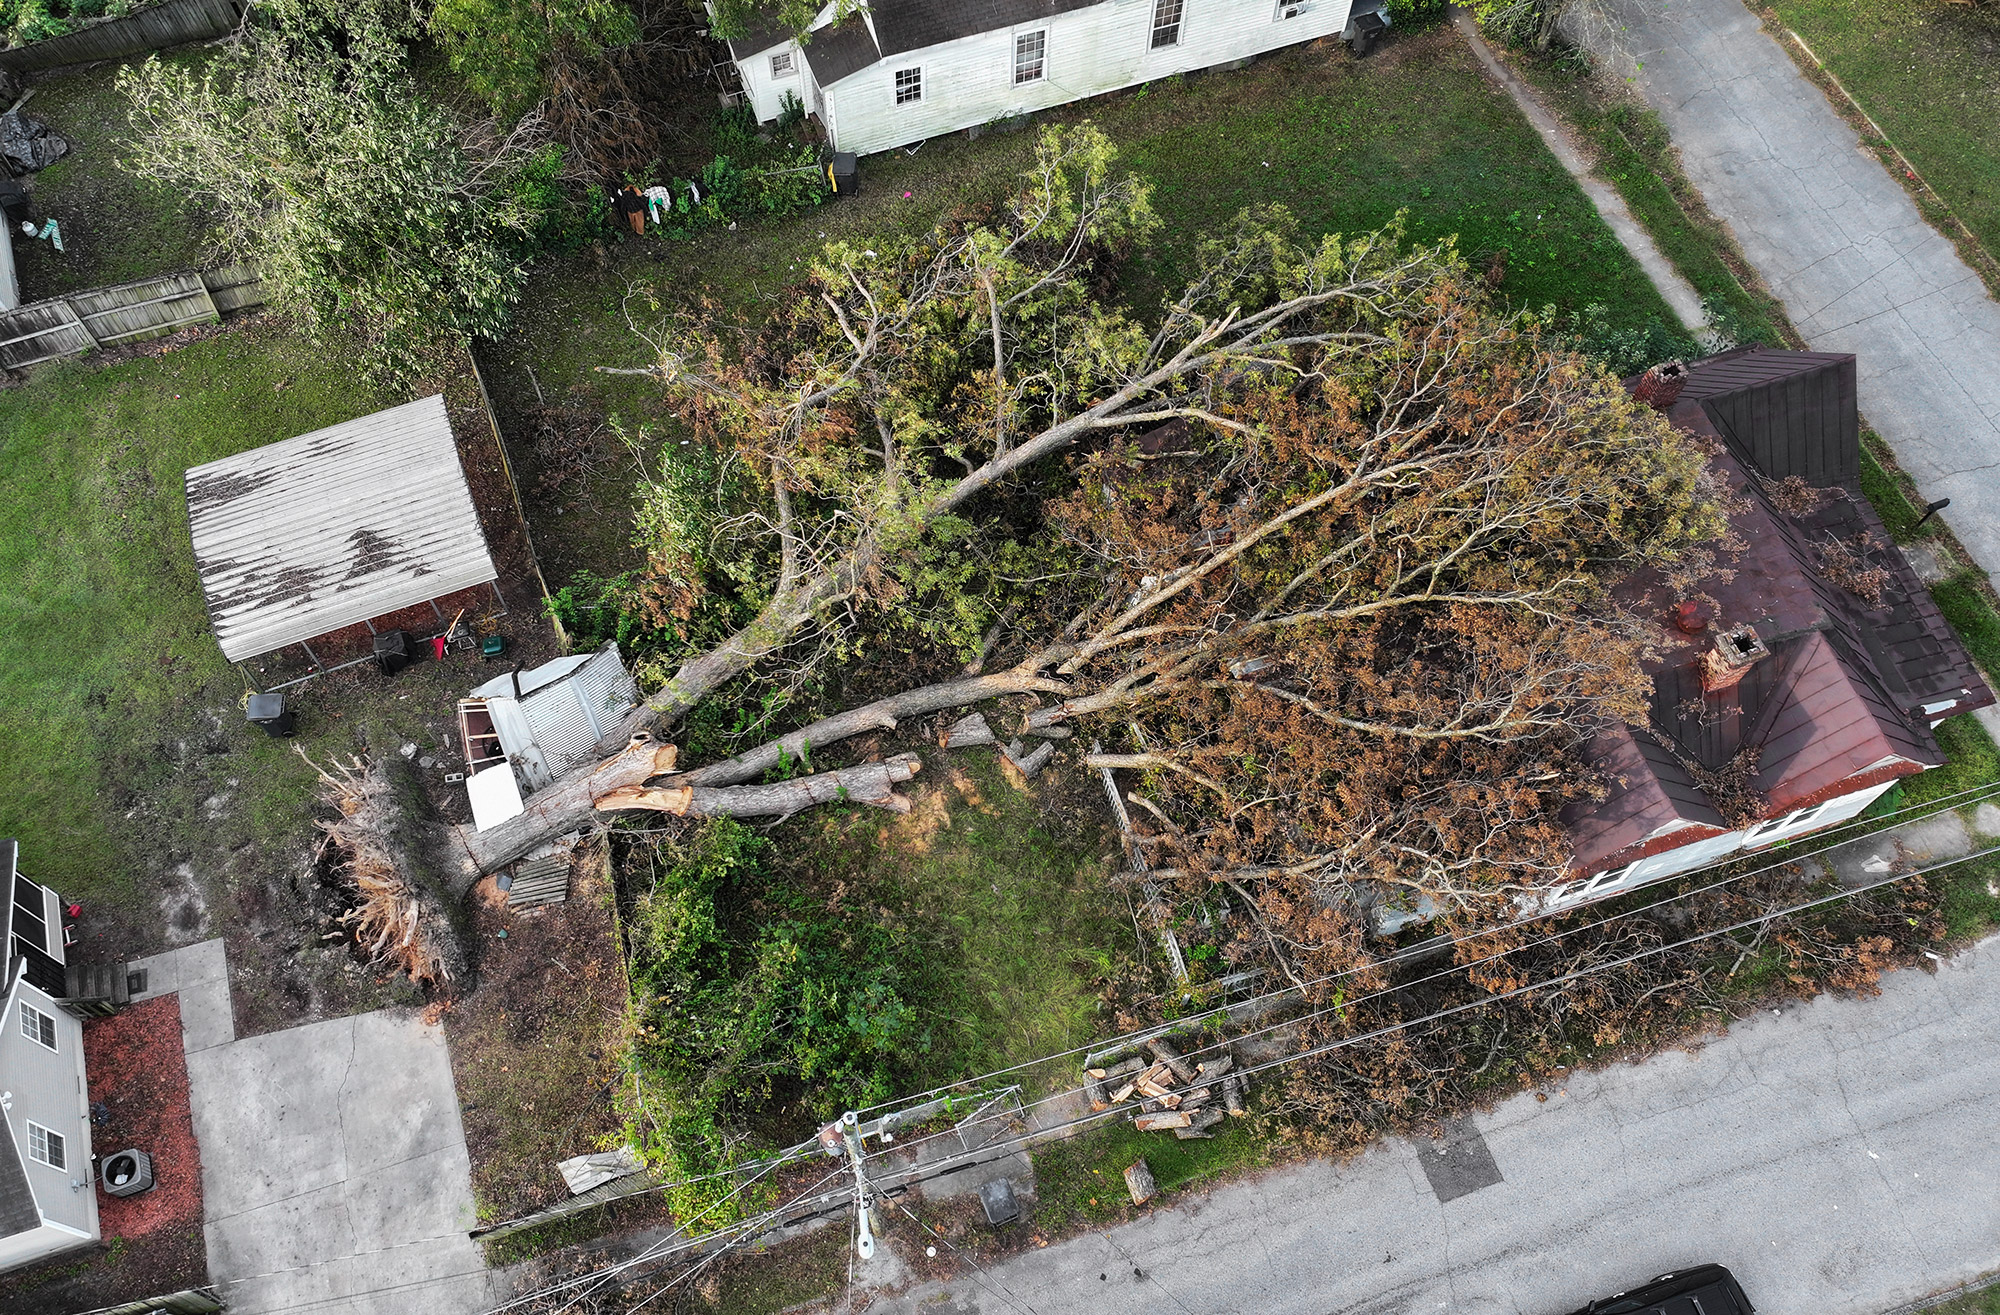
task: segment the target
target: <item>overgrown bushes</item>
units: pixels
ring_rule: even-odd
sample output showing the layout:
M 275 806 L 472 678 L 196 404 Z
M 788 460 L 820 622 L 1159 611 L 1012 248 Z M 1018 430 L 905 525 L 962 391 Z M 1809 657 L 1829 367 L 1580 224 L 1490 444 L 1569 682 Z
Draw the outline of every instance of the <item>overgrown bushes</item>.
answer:
M 141 7 L 143 0 L 0 0 L 0 46 L 15 47 L 68 34 L 88 20 L 100 17 L 125 15 Z
M 941 1044 L 929 1001 L 938 993 L 937 967 L 908 929 L 891 924 L 875 910 L 807 897 L 773 876 L 767 865 L 771 842 L 730 819 L 714 819 L 675 840 L 657 843 L 650 856 L 651 887 L 633 899 L 627 931 L 632 998 L 627 1064 L 631 1077 L 619 1096 L 629 1141 L 680 1180 L 711 1174 L 740 1156 L 745 1113 L 774 1096 L 820 1119 L 890 1098 L 910 1083 L 910 1064 Z M 728 1195 L 726 1178 L 682 1188 L 675 1212 L 684 1222 Z M 701 1229 L 725 1225 L 731 1216 L 721 1207 L 702 1218 Z

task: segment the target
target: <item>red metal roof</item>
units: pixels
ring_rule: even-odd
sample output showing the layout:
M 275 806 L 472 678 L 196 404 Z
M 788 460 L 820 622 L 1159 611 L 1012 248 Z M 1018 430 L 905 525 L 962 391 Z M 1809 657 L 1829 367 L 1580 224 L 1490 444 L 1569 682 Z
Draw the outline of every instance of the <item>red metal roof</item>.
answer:
M 1813 480 L 1805 474 L 1858 470 L 1858 419 L 1853 410 L 1853 357 L 1756 349 L 1699 361 L 1668 418 L 1713 445 L 1712 467 L 1734 495 L 1733 546 L 1701 589 L 1717 611 L 1706 634 L 1685 636 L 1666 620 L 1679 599 L 1658 573 L 1636 573 L 1612 591 L 1635 615 L 1661 617 L 1657 654 L 1647 666 L 1655 681 L 1649 728 L 1607 730 L 1589 750 L 1607 791 L 1604 800 L 1565 811 L 1578 873 L 1592 872 L 1730 829 L 1696 780 L 1754 749 L 1759 755 L 1754 782 L 1769 818 L 1943 762 L 1930 722 L 1995 702 L 1971 659 L 1850 479 Z M 1718 631 L 1748 623 L 1770 651 L 1731 688 L 1704 691 L 1699 666 Z M 1874 603 L 1834 580 L 1825 567 L 1825 547 L 1838 539 L 1887 576 Z M 1825 490 L 1816 508 L 1782 510 L 1759 474 L 1774 481 L 1792 473 Z M 1763 452 L 1779 469 L 1758 468 L 1751 453 Z

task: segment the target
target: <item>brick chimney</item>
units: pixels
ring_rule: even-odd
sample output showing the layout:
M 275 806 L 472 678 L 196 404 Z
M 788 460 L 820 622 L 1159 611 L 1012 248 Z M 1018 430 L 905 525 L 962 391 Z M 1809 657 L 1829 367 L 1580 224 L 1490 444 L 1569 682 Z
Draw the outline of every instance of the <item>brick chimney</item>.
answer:
M 1689 368 L 1677 359 L 1649 367 L 1633 389 L 1632 395 L 1635 400 L 1664 412 L 1674 405 L 1690 376 Z
M 1770 656 L 1770 651 L 1751 625 L 1740 625 L 1717 634 L 1713 645 L 1703 656 L 1701 666 L 1703 691 L 1714 692 L 1734 687 L 1757 662 Z

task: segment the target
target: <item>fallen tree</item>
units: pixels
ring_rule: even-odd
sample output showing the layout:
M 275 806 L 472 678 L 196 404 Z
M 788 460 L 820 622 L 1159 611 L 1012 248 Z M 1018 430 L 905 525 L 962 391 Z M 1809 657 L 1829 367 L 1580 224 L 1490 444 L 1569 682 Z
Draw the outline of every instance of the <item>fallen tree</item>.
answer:
M 1197 274 L 1147 330 L 1098 293 L 1107 265 L 1156 226 L 1143 182 L 1114 172 L 1110 143 L 1090 126 L 1046 133 L 1020 192 L 994 223 L 952 225 L 917 243 L 876 252 L 830 243 L 789 307 L 765 326 L 747 360 L 724 352 L 722 327 L 685 319 L 649 335 L 655 363 L 631 372 L 657 378 L 706 444 L 729 454 L 754 487 L 751 508 L 655 545 L 652 575 L 664 614 L 687 615 L 717 576 L 771 572 L 745 593 L 761 600 L 751 621 L 681 661 L 622 729 L 625 734 L 668 727 L 714 691 L 780 652 L 817 639 L 832 648 L 860 621 L 856 601 L 891 607 L 911 590 L 897 574 L 939 523 L 966 516 L 979 500 L 1077 447 L 1184 419 L 1235 433 L 1254 430 L 1254 418 L 1226 415 L 1230 398 L 1270 372 L 1297 373 L 1291 358 L 1323 354 L 1354 361 L 1390 346 L 1398 325 L 1457 275 L 1450 246 L 1406 248 L 1396 230 L 1300 245 L 1285 213 L 1242 217 L 1234 230 L 1205 247 Z M 503 837 L 467 839 L 468 861 L 488 870 L 585 819 L 601 767 L 576 771 L 538 794 Z M 703 528 L 735 545 L 725 572 L 697 536 Z M 958 622 L 975 637 L 991 616 Z M 763 770 L 739 764 L 717 774 Z

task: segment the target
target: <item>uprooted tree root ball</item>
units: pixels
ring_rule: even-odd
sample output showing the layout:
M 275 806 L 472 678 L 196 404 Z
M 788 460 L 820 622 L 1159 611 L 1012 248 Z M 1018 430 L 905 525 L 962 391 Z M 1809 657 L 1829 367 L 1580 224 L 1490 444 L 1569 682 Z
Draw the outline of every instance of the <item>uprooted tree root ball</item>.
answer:
M 295 751 L 320 775 L 322 799 L 336 814 L 320 821 L 323 858 L 331 854 L 354 905 L 338 918 L 329 939 L 346 938 L 374 965 L 400 970 L 426 989 L 444 991 L 468 985 L 470 976 L 466 955 L 450 916 L 450 904 L 431 892 L 416 870 L 423 862 L 410 837 L 421 834 L 409 814 L 421 793 L 399 788 L 391 765 L 380 758 L 371 764 L 356 756 L 344 764 L 336 759 L 328 771 L 295 746 Z

